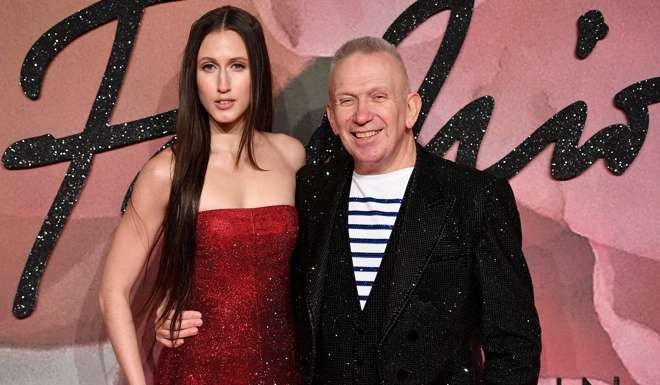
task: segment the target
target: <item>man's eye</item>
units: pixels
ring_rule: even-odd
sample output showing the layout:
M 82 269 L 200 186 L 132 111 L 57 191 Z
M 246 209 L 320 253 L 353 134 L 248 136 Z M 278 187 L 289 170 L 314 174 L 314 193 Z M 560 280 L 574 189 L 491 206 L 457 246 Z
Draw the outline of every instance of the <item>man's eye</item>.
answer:
M 351 104 L 352 103 L 352 99 L 348 98 L 343 98 L 338 100 L 338 104 L 342 106 L 346 106 Z
M 386 95 L 380 94 L 379 95 L 375 95 L 374 99 L 378 101 L 382 101 L 386 99 Z

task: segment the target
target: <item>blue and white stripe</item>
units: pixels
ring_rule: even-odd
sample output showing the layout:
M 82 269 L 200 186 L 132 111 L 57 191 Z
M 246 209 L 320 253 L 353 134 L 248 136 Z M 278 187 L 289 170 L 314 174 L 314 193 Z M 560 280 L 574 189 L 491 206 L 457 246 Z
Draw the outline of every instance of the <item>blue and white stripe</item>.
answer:
M 348 215 L 348 227 L 353 266 L 360 305 L 363 310 L 383 258 L 401 203 L 401 199 L 395 198 L 363 197 L 350 196 L 349 200 Z

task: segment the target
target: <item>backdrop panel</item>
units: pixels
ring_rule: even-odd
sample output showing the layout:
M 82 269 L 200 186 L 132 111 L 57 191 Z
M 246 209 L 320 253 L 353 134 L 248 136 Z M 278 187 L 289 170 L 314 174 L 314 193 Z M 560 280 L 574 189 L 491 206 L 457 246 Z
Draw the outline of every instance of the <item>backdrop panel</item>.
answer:
M 656 0 L 621 1 L 611 0 L 484 0 L 459 2 L 472 16 L 460 51 L 436 99 L 432 100 L 418 139 L 423 144 L 437 144 L 447 122 L 472 101 L 487 109 L 484 135 L 473 154 L 475 166 L 508 176 L 516 194 L 524 231 L 524 248 L 532 275 L 543 334 L 541 383 L 581 384 L 584 376 L 593 384 L 612 384 L 617 376 L 622 384 L 654 385 L 660 382 L 660 284 L 660 186 L 658 168 L 660 161 L 660 49 L 660 10 Z M 50 2 L 28 0 L 0 5 L 0 77 L 2 117 L 0 121 L 0 146 L 4 151 L 23 139 L 49 134 L 58 139 L 103 141 L 103 127 L 121 130 L 122 123 L 160 116 L 144 122 L 147 131 L 108 151 L 96 147 L 89 169 L 71 206 L 71 214 L 61 217 L 63 229 L 45 265 L 41 264 L 38 302 L 28 311 L 16 311 L 15 298 L 26 264 L 48 214 L 53 207 L 71 161 L 85 156 L 38 153 L 53 160 L 42 166 L 15 158 L 0 169 L 0 256 L 4 265 L 0 273 L 0 384 L 115 384 L 121 382 L 115 358 L 105 335 L 96 300 L 102 263 L 127 189 L 144 162 L 171 136 L 154 128 L 169 127 L 171 115 L 159 115 L 176 109 L 177 71 L 190 24 L 207 10 L 230 3 L 258 15 L 264 26 L 275 78 L 276 131 L 289 133 L 306 142 L 323 137 L 329 57 L 345 40 L 364 35 L 382 35 L 413 2 L 400 0 L 326 0 L 182 1 L 164 2 L 63 0 Z M 30 55 L 47 55 L 31 49 L 49 30 L 78 11 L 111 5 L 142 4 L 144 14 L 132 21 L 136 34 L 126 41 L 115 33 L 130 16 L 111 17 L 76 37 L 46 36 L 47 46 L 56 53 L 43 75 L 37 100 L 32 100 L 34 70 L 23 68 Z M 448 8 L 420 24 L 399 44 L 413 87 L 441 81 L 426 74 L 444 38 L 457 42 L 447 29 L 453 15 Z M 124 77 L 113 103 L 108 102 L 107 121 L 89 123 L 98 100 L 108 61 L 119 58 L 118 44 L 127 44 L 126 66 L 114 71 Z M 609 29 L 591 31 L 595 48 L 583 59 L 577 58 L 578 17 L 598 9 Z M 558 146 L 569 142 L 562 133 L 571 131 L 579 139 L 570 145 L 578 158 L 567 161 L 573 174 L 556 174 Z M 538 155 L 525 157 L 514 149 L 536 134 Z M 150 321 L 141 316 L 145 352 L 151 344 Z M 447 139 L 445 157 L 454 160 L 461 149 Z M 589 141 L 608 127 L 617 140 Z M 87 126 L 96 129 L 94 136 L 77 137 Z M 83 28 L 73 21 L 63 32 Z M 503 161 L 510 158 L 519 163 L 515 168 Z M 555 116 L 566 126 L 551 125 Z M 601 149 L 608 162 L 595 156 Z M 633 103 L 627 111 L 620 103 Z M 595 24 L 598 13 L 589 14 Z M 117 137 L 106 143 L 120 143 Z

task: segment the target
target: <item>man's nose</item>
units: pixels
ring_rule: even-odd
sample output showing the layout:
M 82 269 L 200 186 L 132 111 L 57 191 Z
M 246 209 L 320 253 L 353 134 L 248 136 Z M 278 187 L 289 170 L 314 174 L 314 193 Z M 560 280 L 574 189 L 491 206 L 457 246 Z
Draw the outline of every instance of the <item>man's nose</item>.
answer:
M 230 80 L 228 75 L 226 71 L 222 70 L 221 69 L 218 73 L 218 81 L 217 88 L 219 92 L 224 93 L 228 92 L 231 88 L 230 84 Z
M 359 125 L 363 125 L 367 123 L 372 120 L 373 116 L 369 108 L 368 104 L 364 101 L 358 101 L 354 117 L 354 122 Z

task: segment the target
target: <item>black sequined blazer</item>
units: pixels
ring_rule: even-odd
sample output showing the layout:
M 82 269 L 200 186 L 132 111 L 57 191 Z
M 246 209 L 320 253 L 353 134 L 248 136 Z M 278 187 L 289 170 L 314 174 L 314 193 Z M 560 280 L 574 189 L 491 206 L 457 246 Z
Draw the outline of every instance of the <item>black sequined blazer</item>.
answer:
M 521 229 L 515 201 L 509 183 L 485 173 L 433 156 L 418 145 L 416 162 L 390 239 L 398 238 L 395 250 L 388 249 L 379 272 L 380 287 L 371 289 L 384 297 L 377 349 L 379 384 L 537 384 L 540 362 L 540 327 L 534 303 L 531 279 L 521 248 Z M 296 204 L 300 215 L 300 235 L 292 263 L 292 289 L 298 341 L 298 357 L 308 385 L 312 383 L 318 348 L 319 318 L 325 280 L 331 229 L 338 212 L 346 210 L 353 165 L 350 159 L 330 164 L 305 167 L 299 171 L 297 179 Z

